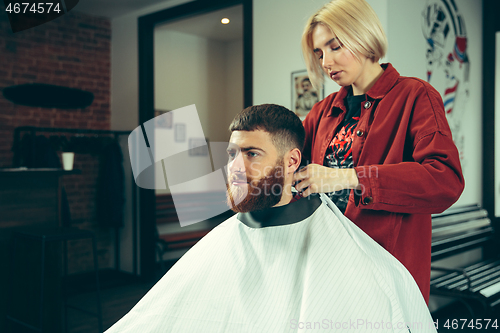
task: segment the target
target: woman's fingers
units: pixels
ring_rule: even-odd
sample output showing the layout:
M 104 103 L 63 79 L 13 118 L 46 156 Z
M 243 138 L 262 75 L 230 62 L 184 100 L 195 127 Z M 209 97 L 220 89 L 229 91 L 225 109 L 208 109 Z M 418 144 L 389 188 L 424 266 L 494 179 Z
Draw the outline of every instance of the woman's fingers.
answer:
M 308 176 L 309 178 L 307 166 L 301 169 L 295 173 L 294 172 L 293 179 L 293 183 L 296 190 L 300 192 L 301 191 L 309 185 Z
M 315 164 L 310 164 L 294 174 L 294 178 L 292 179 L 296 182 L 295 187 L 297 191 L 304 191 L 302 196 L 307 196 L 313 193 L 318 193 L 319 189 L 318 183 L 321 182 L 320 172 L 322 166 Z
M 294 174 L 295 187 L 297 191 L 303 191 L 302 196 L 307 196 L 313 193 L 325 193 L 338 191 L 347 188 L 356 188 L 359 183 L 354 169 L 341 169 L 331 168 L 316 164 L 310 164 Z
M 294 173 L 293 177 L 293 181 L 296 182 L 298 182 L 304 180 L 308 175 L 308 166 L 304 167 L 298 171 Z
M 300 192 L 309 186 L 309 184 L 308 180 L 304 179 L 294 185 L 295 189 Z
M 310 186 L 305 189 L 302 193 L 302 196 L 305 197 L 306 197 L 313 193 L 318 193 L 319 191 L 319 189 L 317 185 L 315 184 L 311 184 Z

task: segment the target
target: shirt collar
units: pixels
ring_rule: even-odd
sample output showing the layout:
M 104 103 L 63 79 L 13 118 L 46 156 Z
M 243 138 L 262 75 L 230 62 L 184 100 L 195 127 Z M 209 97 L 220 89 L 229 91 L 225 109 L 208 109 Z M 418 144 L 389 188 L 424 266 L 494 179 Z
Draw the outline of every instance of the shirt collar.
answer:
M 385 72 L 381 76 L 367 93 L 368 96 L 373 99 L 381 99 L 393 88 L 400 76 L 400 75 L 397 71 L 390 63 L 386 63 L 381 65 Z
M 366 94 L 369 98 L 373 100 L 378 99 L 382 99 L 392 88 L 396 83 L 400 76 L 396 69 L 390 63 L 382 64 L 381 65 L 384 70 L 383 74 Z M 332 103 L 332 107 L 340 109 L 345 111 L 344 99 L 347 96 L 349 87 L 342 87 L 337 94 L 334 99 Z

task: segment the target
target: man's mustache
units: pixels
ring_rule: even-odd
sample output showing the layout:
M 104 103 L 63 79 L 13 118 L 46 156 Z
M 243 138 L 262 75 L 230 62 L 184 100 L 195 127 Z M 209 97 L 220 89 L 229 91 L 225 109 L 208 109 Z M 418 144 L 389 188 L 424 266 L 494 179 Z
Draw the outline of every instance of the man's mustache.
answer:
M 229 178 L 229 179 L 232 183 L 233 181 L 240 182 L 247 182 L 250 180 L 245 176 L 247 175 L 241 174 L 231 174 Z

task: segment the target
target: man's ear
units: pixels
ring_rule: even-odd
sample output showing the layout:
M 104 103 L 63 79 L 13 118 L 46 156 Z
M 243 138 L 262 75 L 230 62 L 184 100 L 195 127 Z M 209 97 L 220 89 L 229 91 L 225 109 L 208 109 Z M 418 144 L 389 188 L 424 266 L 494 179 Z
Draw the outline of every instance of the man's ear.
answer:
M 299 149 L 295 148 L 293 149 L 287 153 L 285 161 L 285 165 L 287 174 L 293 174 L 300 166 L 302 155 Z

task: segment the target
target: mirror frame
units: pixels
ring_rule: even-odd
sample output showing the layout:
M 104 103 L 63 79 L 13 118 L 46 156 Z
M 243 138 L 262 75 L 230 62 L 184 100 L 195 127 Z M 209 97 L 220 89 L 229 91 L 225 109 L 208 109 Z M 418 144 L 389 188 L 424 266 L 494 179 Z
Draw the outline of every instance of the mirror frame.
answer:
M 253 14 L 252 0 L 213 0 L 209 1 L 197 0 L 143 16 L 138 18 L 138 34 L 139 106 L 139 121 L 141 125 L 154 117 L 154 30 L 156 25 L 186 18 L 237 5 L 243 5 L 243 71 L 244 107 L 251 106 L 253 98 L 253 51 L 252 46 Z M 138 217 L 139 225 L 140 277 L 149 280 L 155 278 L 156 264 L 155 241 L 156 230 L 155 191 L 138 188 L 138 212 L 133 213 Z M 137 256 L 136 250 L 133 255 Z
M 483 0 L 483 69 L 483 85 L 482 89 L 483 93 L 483 105 L 482 116 L 483 130 L 482 145 L 483 159 L 482 178 L 482 199 L 483 207 L 488 211 L 488 215 L 496 232 L 496 238 L 500 241 L 500 218 L 495 216 L 495 200 L 500 200 L 500 189 L 495 189 L 495 152 L 500 153 L 500 147 L 495 147 L 495 57 L 496 47 L 495 42 L 496 36 L 496 32 L 500 30 L 500 22 L 497 17 L 497 14 L 500 10 L 500 2 L 497 0 Z M 500 245 L 494 250 L 498 251 Z M 498 164 L 497 168 L 500 168 Z

